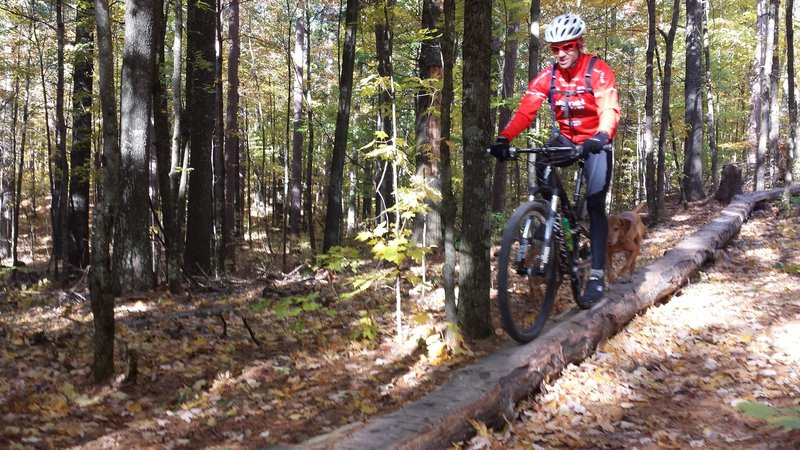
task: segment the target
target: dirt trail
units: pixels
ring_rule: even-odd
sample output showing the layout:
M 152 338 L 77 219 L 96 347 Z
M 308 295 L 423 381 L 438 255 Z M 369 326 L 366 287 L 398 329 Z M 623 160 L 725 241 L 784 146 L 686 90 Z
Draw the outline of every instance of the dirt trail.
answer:
M 765 421 L 747 417 L 734 406 L 742 401 L 753 401 L 777 407 L 800 407 L 800 284 L 799 218 L 780 219 L 765 214 L 744 224 L 741 233 L 729 243 L 726 254 L 719 254 L 717 265 L 705 268 L 694 281 L 666 303 L 632 319 L 627 328 L 598 347 L 597 352 L 581 364 L 569 366 L 558 380 L 546 385 L 541 394 L 516 406 L 518 415 L 503 431 L 480 433 L 462 448 L 641 448 L 800 448 L 800 430 L 790 431 L 768 426 Z

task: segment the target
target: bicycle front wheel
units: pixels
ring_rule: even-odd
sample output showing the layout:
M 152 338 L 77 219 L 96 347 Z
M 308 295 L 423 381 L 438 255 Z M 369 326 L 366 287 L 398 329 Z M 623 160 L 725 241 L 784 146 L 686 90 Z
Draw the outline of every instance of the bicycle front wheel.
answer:
M 558 268 L 558 251 L 554 234 L 546 240 L 544 236 L 548 210 L 548 204 L 543 201 L 532 201 L 519 206 L 509 220 L 503 234 L 497 266 L 498 307 L 503 327 L 512 338 L 521 343 L 528 343 L 540 334 L 548 320 L 559 285 Z

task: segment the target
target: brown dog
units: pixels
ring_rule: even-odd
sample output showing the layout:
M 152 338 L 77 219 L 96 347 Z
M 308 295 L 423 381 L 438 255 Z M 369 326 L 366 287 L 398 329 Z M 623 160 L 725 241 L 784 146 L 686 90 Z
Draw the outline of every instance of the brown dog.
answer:
M 616 215 L 608 215 L 608 230 L 606 260 L 606 272 L 610 281 L 613 282 L 614 278 L 613 273 L 613 255 L 617 253 L 626 252 L 627 256 L 621 274 L 627 270 L 631 276 L 635 270 L 635 265 L 638 257 L 641 252 L 641 246 L 645 231 L 645 227 L 638 213 L 646 203 L 641 203 L 632 210 Z

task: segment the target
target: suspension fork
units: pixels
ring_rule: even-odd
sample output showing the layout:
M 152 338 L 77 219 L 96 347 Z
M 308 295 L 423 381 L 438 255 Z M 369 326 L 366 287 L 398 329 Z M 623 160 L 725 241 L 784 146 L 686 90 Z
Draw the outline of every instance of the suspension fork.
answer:
M 553 170 L 551 165 L 547 165 L 544 170 L 543 179 L 546 185 L 550 186 L 551 190 L 549 208 L 544 233 L 544 238 L 542 244 L 542 248 L 539 271 L 543 274 L 546 267 L 550 262 L 552 256 L 551 251 L 556 250 L 552 244 L 552 239 L 555 226 L 555 220 L 558 215 L 558 211 L 560 198 L 560 190 L 550 182 Z M 551 245 L 546 245 L 549 241 Z

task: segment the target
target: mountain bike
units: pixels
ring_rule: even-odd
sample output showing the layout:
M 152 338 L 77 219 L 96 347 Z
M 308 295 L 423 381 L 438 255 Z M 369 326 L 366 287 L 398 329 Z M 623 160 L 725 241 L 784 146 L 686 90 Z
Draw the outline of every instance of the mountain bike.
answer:
M 580 305 L 579 300 L 586 285 L 591 267 L 591 258 L 584 192 L 584 161 L 581 146 L 570 147 L 510 148 L 511 159 L 518 159 L 521 154 L 540 154 L 549 156 L 543 166 L 542 181 L 538 186 L 530 186 L 528 200 L 518 206 L 508 221 L 502 236 L 500 252 L 497 261 L 497 300 L 503 327 L 512 338 L 521 343 L 526 343 L 536 338 L 543 330 L 551 313 L 555 299 L 564 278 L 569 280 L 573 299 Z M 556 164 L 576 159 L 577 163 L 572 199 L 568 194 L 556 169 Z

